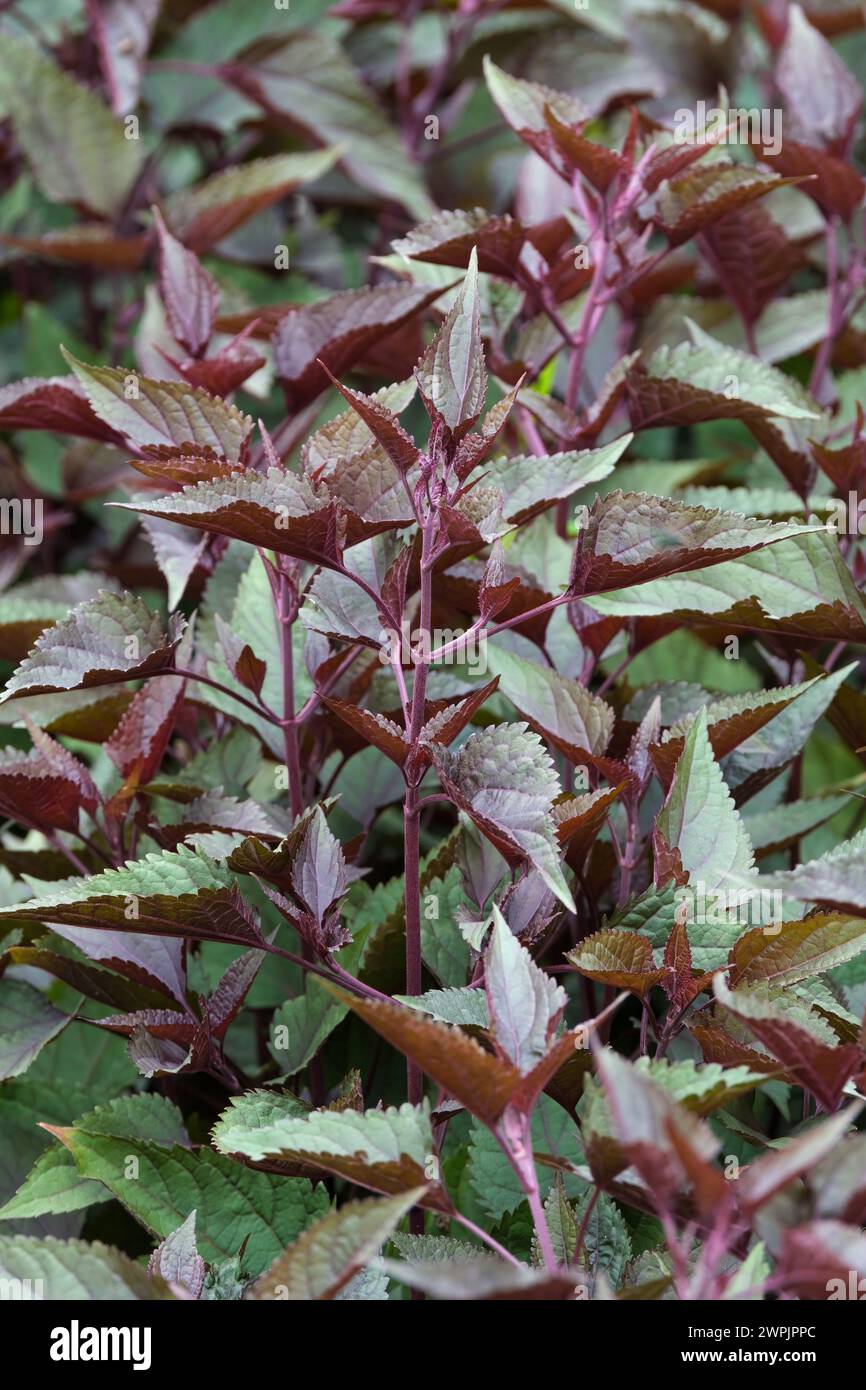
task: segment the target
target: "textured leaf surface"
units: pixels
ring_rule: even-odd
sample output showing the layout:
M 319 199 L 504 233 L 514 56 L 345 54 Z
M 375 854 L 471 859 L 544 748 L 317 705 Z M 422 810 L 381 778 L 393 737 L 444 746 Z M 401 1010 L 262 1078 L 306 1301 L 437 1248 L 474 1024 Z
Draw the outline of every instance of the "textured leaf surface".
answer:
M 549 1040 L 565 1007 L 566 997 L 564 990 L 538 968 L 527 950 L 518 941 L 498 909 L 494 907 L 494 920 L 490 943 L 485 958 L 485 985 L 490 1015 L 497 1044 L 504 1054 L 525 1075 L 546 1055 Z
M 709 566 L 800 535 L 810 528 L 786 523 L 771 523 L 723 511 L 715 512 L 641 494 L 612 492 L 592 505 L 586 525 L 581 529 L 575 559 L 577 594 L 597 593 Z
M 866 921 L 859 917 L 847 918 L 839 914 L 819 914 L 800 921 L 782 923 L 775 935 L 760 929 L 748 932 L 736 943 L 731 953 L 731 978 L 741 985 L 764 981 L 774 986 L 796 983 L 835 968 L 854 958 L 866 950 Z
M 37 640 L 32 652 L 21 664 L 7 683 L 3 697 L 82 689 L 150 674 L 170 667 L 182 627 L 176 622 L 172 624 L 167 638 L 163 633 L 161 622 L 137 596 L 103 591 L 96 598 L 77 605 L 64 620 L 45 630 Z
M 613 709 L 579 683 L 551 669 L 526 660 L 499 646 L 490 646 L 487 653 L 489 669 L 499 677 L 499 688 L 512 702 L 520 713 L 570 759 L 581 761 L 581 754 L 602 754 L 609 743 L 613 728 L 614 716 Z
M 425 1072 L 471 1112 L 487 1123 L 493 1124 L 519 1086 L 520 1074 L 515 1067 L 483 1050 L 478 1043 L 460 1030 L 435 1021 L 412 1009 L 351 995 L 328 984 L 329 990 L 396 1048 L 414 1059 Z
M 423 1187 L 397 1197 L 351 1202 L 325 1216 L 306 1231 L 257 1281 L 247 1296 L 254 1299 L 327 1300 L 334 1298 L 356 1272 L 374 1258 L 402 1218 L 423 1193 Z
M 205 1149 L 166 1148 L 152 1142 L 92 1134 L 75 1128 L 65 1137 L 82 1175 L 100 1180 L 145 1228 L 162 1240 L 176 1230 L 179 1221 L 195 1210 L 198 1248 L 208 1262 L 236 1257 L 245 1238 L 248 1267 L 257 1274 L 329 1204 L 323 1188 L 315 1188 L 305 1179 L 286 1178 L 254 1171 Z M 130 1157 L 138 1160 L 138 1180 L 124 1178 L 124 1164 Z
M 802 902 L 812 902 L 866 916 L 866 868 L 864 864 L 864 849 L 866 845 L 866 831 L 861 831 L 852 839 L 844 841 L 824 855 L 799 866 L 788 872 L 780 872 L 760 877 L 760 888 L 778 892 Z
M 4 1279 L 42 1281 L 44 1298 L 57 1302 L 130 1301 L 149 1301 L 171 1297 L 162 1281 L 150 1279 L 140 1265 L 119 1251 L 95 1241 L 43 1239 L 20 1235 L 11 1237 L 0 1236 L 0 1273 Z
M 42 993 L 24 981 L 4 978 L 0 983 L 0 1078 L 4 1079 L 18 1075 L 28 1069 L 43 1047 L 66 1027 L 70 1020 L 69 1016 L 56 1010 Z
M 177 382 L 155 380 L 116 368 L 91 366 L 65 354 L 95 413 L 114 430 L 126 436 L 135 449 L 162 448 L 190 453 L 199 448 L 235 463 L 239 459 L 241 448 L 252 427 L 252 420 L 234 407 L 200 389 Z
M 299 1116 L 295 1102 L 282 1103 L 281 1097 L 272 1097 L 263 1106 L 254 1093 L 235 1102 L 218 1123 L 213 1132 L 214 1142 L 221 1152 L 237 1154 L 256 1161 L 270 1159 L 302 1161 L 384 1193 L 401 1193 L 425 1186 L 425 1167 L 434 1150 L 428 1109 L 407 1104 L 361 1113 L 353 1110 L 321 1111 Z
M 566 953 L 566 957 L 580 974 L 620 989 L 630 989 L 643 995 L 663 978 L 664 971 L 654 968 L 652 947 L 646 938 L 633 933 L 611 929 L 603 929 L 584 940 L 578 948 Z
M 219 299 L 219 289 L 212 276 L 201 265 L 197 257 L 169 232 L 158 210 L 155 214 L 159 253 L 159 289 L 173 335 L 193 356 L 197 356 L 206 346 L 210 338 Z
M 12 113 L 17 139 L 43 194 L 52 201 L 82 206 L 94 213 L 110 217 L 118 214 L 145 157 L 142 141 L 126 139 L 123 128 L 98 97 L 57 66 L 32 43 L 15 38 L 6 29 L 0 66 L 0 96 L 6 109 Z
M 196 1211 L 192 1211 L 182 1224 L 159 1244 L 148 1262 L 148 1273 L 160 1277 L 170 1285 L 179 1287 L 193 1298 L 198 1298 L 202 1290 L 206 1273 L 205 1262 L 198 1253 L 195 1234 Z
M 530 860 L 553 892 L 566 906 L 573 906 L 556 848 L 551 808 L 559 787 L 553 765 L 540 740 L 522 723 L 491 728 L 472 735 L 455 755 L 443 749 L 436 758 L 440 776 L 450 795 L 509 861 Z
M 41 1154 L 22 1185 L 12 1198 L 0 1209 L 0 1220 L 30 1220 L 46 1215 L 53 1215 L 77 1211 L 106 1200 L 105 1188 L 97 1181 L 81 1177 L 71 1156 L 65 1148 L 54 1147 Z
M 511 1166 L 491 1132 L 479 1124 L 473 1124 L 468 1164 L 469 1181 L 483 1209 L 494 1223 L 515 1211 L 525 1199 L 525 1194 Z M 568 1170 L 568 1166 L 579 1167 L 586 1162 L 578 1128 L 573 1117 L 546 1095 L 542 1095 L 533 1113 L 531 1125 L 533 1152 L 562 1160 L 567 1166 L 563 1176 L 566 1193 L 571 1198 L 579 1197 L 586 1189 L 587 1183 Z M 555 1182 L 556 1170 L 547 1164 L 535 1161 L 541 1196 L 546 1199 Z
M 719 973 L 713 980 L 715 996 L 720 1004 L 744 1022 L 749 1032 L 776 1058 L 795 1081 L 813 1094 L 821 1106 L 830 1113 L 837 1108 L 844 1087 L 862 1061 L 859 1049 L 853 1044 L 835 1045 L 835 1034 L 833 1044 L 821 1041 L 802 1025 L 808 1021 L 809 1010 L 787 1008 L 784 992 L 777 998 L 764 982 L 730 991 Z
M 699 884 L 708 892 L 727 886 L 731 872 L 748 876 L 754 865 L 753 852 L 741 819 L 734 805 L 718 764 L 714 759 L 707 732 L 706 712 L 702 711 L 694 723 L 685 742 L 671 790 L 656 823 L 657 844 L 663 846 L 663 852 L 676 850 L 683 870 L 688 874 L 690 883 Z
M 118 870 L 107 870 L 88 879 L 73 879 L 51 887 L 55 890 L 17 906 L 0 909 L 6 915 L 73 928 L 109 928 L 113 932 L 143 933 L 164 936 L 198 935 L 202 938 L 233 941 L 244 946 L 262 946 L 262 938 L 251 915 L 236 890 L 232 876 L 200 853 L 181 845 L 176 852 L 149 855 Z M 116 952 L 116 940 L 102 942 L 97 937 L 91 949 L 104 949 L 109 960 Z
M 416 375 L 421 393 L 434 417 L 441 420 L 452 432 L 465 431 L 480 415 L 486 397 L 487 377 L 481 345 L 477 271 L 477 255 L 474 251 L 470 258 L 468 272 L 458 295 L 444 322 L 416 368 Z
M 340 157 L 347 170 L 363 185 L 382 197 L 400 202 L 414 217 L 425 217 L 431 210 L 429 199 L 406 156 L 403 146 L 370 92 L 335 40 L 327 34 L 297 33 L 270 54 L 242 65 L 230 63 L 224 70 L 226 78 L 282 122 L 295 129 L 300 128 L 326 144 L 340 146 Z
M 394 332 L 436 299 L 440 291 L 398 284 L 387 284 L 370 288 L 341 292 L 318 302 L 289 311 L 280 321 L 274 339 L 274 352 L 277 373 L 296 408 L 318 395 L 328 381 L 320 362 L 337 377 L 344 372 L 379 340 Z
M 838 542 L 826 532 L 819 531 L 766 547 L 732 562 L 727 560 L 704 571 L 658 580 L 588 600 L 593 608 L 606 615 L 637 616 L 677 616 L 683 620 L 709 617 L 727 632 L 733 629 L 776 632 L 785 635 L 826 640 L 830 636 L 861 643 L 866 642 L 866 610 L 839 553 Z
M 202 183 L 173 193 L 163 203 L 163 213 L 170 229 L 191 250 L 201 252 L 226 237 L 239 226 L 295 189 L 324 175 L 333 164 L 336 156 L 335 151 L 324 150 L 311 153 L 279 155 L 252 161 L 216 173 Z

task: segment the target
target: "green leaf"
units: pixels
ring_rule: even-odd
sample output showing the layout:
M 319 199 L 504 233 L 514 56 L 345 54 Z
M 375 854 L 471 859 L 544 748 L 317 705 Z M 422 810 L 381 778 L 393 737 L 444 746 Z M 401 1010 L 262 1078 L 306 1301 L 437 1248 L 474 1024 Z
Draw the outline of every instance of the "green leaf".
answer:
M 128 439 L 137 450 L 164 448 L 193 455 L 200 449 L 237 464 L 242 447 L 252 428 L 252 420 L 235 407 L 199 388 L 192 387 L 183 382 L 159 381 L 118 368 L 91 366 L 65 352 L 66 359 L 81 384 L 96 415 Z
M 601 755 L 607 747 L 613 731 L 614 711 L 606 702 L 590 692 L 577 681 L 562 675 L 550 668 L 528 661 L 497 645 L 487 647 L 487 659 L 490 672 L 500 677 L 499 689 L 511 700 L 518 712 L 573 762 L 584 762 L 586 754 Z
M 32 1289 L 42 1287 L 42 1297 L 55 1302 L 132 1301 L 160 1300 L 171 1297 L 164 1283 L 149 1277 L 141 1266 L 119 1251 L 96 1241 L 41 1239 L 19 1236 L 0 1236 L 0 1276 L 3 1280 L 30 1281 Z
M 234 1100 L 213 1130 L 213 1142 L 222 1153 L 236 1154 L 256 1162 L 271 1160 L 305 1162 L 385 1194 L 404 1193 L 429 1183 L 431 1195 L 435 1195 L 436 1162 L 428 1107 L 403 1104 L 399 1108 L 373 1109 L 362 1113 L 349 1109 L 338 1111 L 320 1111 L 299 1115 L 293 1098 L 274 1097 L 265 1102 L 258 1092 Z
M 27 1220 L 43 1216 L 74 1212 L 107 1200 L 107 1195 L 102 1184 L 95 1180 L 84 1178 L 79 1174 L 71 1154 L 63 1147 L 54 1147 L 42 1153 L 16 1193 L 0 1210 L 0 1220 Z
M 850 797 L 844 794 L 815 797 L 804 800 L 789 802 L 768 810 L 752 810 L 743 814 L 743 822 L 756 854 L 773 852 L 794 843 L 850 805 Z
M 555 501 L 570 497 L 577 491 L 609 476 L 633 439 L 632 434 L 627 434 L 599 448 L 555 453 L 540 459 L 523 455 L 496 460 L 480 468 L 470 478 L 470 483 L 483 482 L 484 488 L 494 488 L 501 496 L 501 512 L 509 526 L 516 526 L 552 506 Z
M 220 171 L 201 183 L 171 194 L 161 206 L 165 219 L 176 236 L 193 251 L 202 252 L 228 236 L 238 227 L 303 184 L 316 181 L 332 167 L 337 157 L 337 150 L 324 150 L 306 153 L 278 155 L 246 162 Z
M 866 872 L 864 854 L 866 847 L 866 829 L 844 841 L 824 855 L 788 871 L 761 876 L 757 883 L 761 890 L 781 893 L 802 902 L 815 903 L 866 916 Z
M 821 420 L 821 408 L 793 378 L 753 356 L 722 345 L 705 334 L 701 334 L 699 341 L 660 348 L 630 374 L 629 385 L 633 427 L 642 429 L 667 424 L 693 424 L 704 420 L 734 418 L 750 423 L 779 417 L 792 420 Z
M 180 844 L 177 851 L 149 855 L 118 870 L 110 869 L 86 879 L 72 879 L 51 887 L 53 891 L 13 907 L 0 908 L 0 916 L 86 928 L 108 928 L 122 932 L 175 936 L 187 935 L 229 941 L 246 946 L 261 947 L 264 943 L 252 916 L 235 888 L 234 877 L 200 852 Z
M 776 929 L 758 928 L 743 935 L 734 945 L 730 956 L 731 978 L 738 986 L 763 981 L 774 987 L 794 984 L 836 968 L 866 951 L 866 919 L 859 917 L 850 918 L 837 914 L 819 914 L 797 921 L 781 923 Z
M 540 739 L 523 723 L 491 727 L 472 735 L 456 753 L 437 748 L 436 761 L 441 781 L 451 797 L 512 865 L 529 859 L 555 896 L 573 911 L 575 907 L 561 867 L 551 813 L 553 802 L 560 789 L 554 766 Z
M 42 577 L 22 582 L 0 594 L 0 659 L 18 662 L 25 657 L 42 631 L 67 617 L 71 608 L 97 597 L 98 593 L 112 587 L 106 577 L 85 572 L 79 575 Z
M 564 1010 L 567 998 L 564 990 L 537 966 L 527 950 L 517 940 L 498 908 L 494 905 L 491 939 L 485 958 L 485 986 L 490 1016 L 497 1045 L 525 1076 L 546 1054 L 553 1034 Z
M 82 689 L 148 675 L 170 668 L 183 626 L 183 619 L 171 619 L 168 636 L 164 636 L 160 621 L 137 596 L 101 591 L 97 597 L 79 604 L 61 621 L 42 632 L 34 647 L 9 680 L 1 698 L 6 700 L 13 696 Z
M 173 1103 L 155 1092 L 119 1096 L 91 1110 L 76 1120 L 75 1126 L 91 1133 L 119 1138 L 144 1139 L 168 1146 L 174 1145 L 189 1146 L 189 1140 L 182 1114 Z
M 488 1029 L 490 1024 L 487 1000 L 484 990 L 465 987 L 454 987 L 438 990 L 431 990 L 418 996 L 394 995 L 394 999 L 408 1007 L 418 1009 L 436 1019 L 450 1024 Z
M 561 1173 L 557 1171 L 553 1186 L 544 1204 L 545 1217 L 552 1245 L 558 1264 L 567 1267 L 572 1264 L 578 1231 L 578 1227 L 573 1209 L 567 1198 Z M 536 1237 L 533 1242 L 533 1263 L 537 1265 L 543 1262 L 538 1246 Z
M 615 594 L 589 597 L 589 606 L 604 614 L 629 617 L 674 615 L 684 621 L 709 617 L 726 631 L 763 631 L 827 641 L 840 639 L 866 643 L 866 609 L 840 553 L 837 539 L 825 531 L 818 531 L 770 546 L 696 574 L 674 576 L 620 590 Z
M 108 1040 L 125 1063 L 122 1046 L 118 1040 L 98 1033 L 82 1024 L 73 1024 L 65 1036 L 65 1051 L 50 1049 L 39 1058 L 26 1078 L 5 1081 L 0 1094 L 0 1201 L 5 1202 L 13 1198 L 42 1154 L 58 1148 L 41 1124 L 62 1125 L 70 1122 L 92 1102 L 90 1092 L 79 1088 L 73 1074 L 77 1069 L 80 1079 L 86 1070 L 82 1056 L 75 1056 L 76 1029 L 101 1042 Z M 71 1236 L 78 1234 L 81 1218 L 72 1213 L 58 1217 L 34 1217 L 32 1226 L 23 1219 L 12 1224 L 12 1232 L 33 1235 Z M 95 1077 L 100 1091 L 106 1095 L 127 1081 L 131 1067 L 122 1079 L 112 1076 L 110 1067 L 90 1069 L 91 1083 Z M 53 1069 L 45 1064 L 64 1060 L 67 1064 L 66 1074 L 53 1081 L 45 1080 L 43 1074 Z
M 604 928 L 581 941 L 581 945 L 566 953 L 566 958 L 580 974 L 619 989 L 629 989 L 641 995 L 645 994 L 664 977 L 665 971 L 654 967 L 652 946 L 648 940 L 635 932 Z
M 122 122 L 114 118 L 97 96 L 60 68 L 34 44 L 15 38 L 5 27 L 0 65 L 0 102 L 12 118 L 20 152 L 28 161 L 40 191 L 51 201 L 67 205 L 79 205 L 107 218 L 115 218 L 121 211 L 146 154 L 141 139 L 127 139 Z
M 66 1147 L 56 1146 L 42 1153 L 20 1188 L 0 1212 L 1 1220 L 32 1219 L 46 1214 L 72 1212 L 107 1200 L 106 1188 L 97 1180 L 84 1177 L 79 1173 L 72 1155 Z M 96 1132 L 116 1137 L 147 1138 L 168 1145 L 189 1143 L 182 1117 L 176 1107 L 159 1095 L 143 1093 L 119 1097 L 91 1111 L 75 1122 Z M 63 1128 L 51 1130 L 59 1137 L 63 1137 Z
M 471 911 L 470 901 L 464 889 L 462 876 L 458 866 L 452 866 L 442 878 L 435 878 L 423 884 L 421 932 L 422 956 L 425 964 L 443 987 L 460 987 L 467 980 L 469 967 L 469 950 L 460 928 L 462 910 Z M 437 914 L 431 915 L 433 903 Z
M 478 1245 L 449 1236 L 414 1235 L 396 1231 L 391 1238 L 391 1243 L 404 1258 L 417 1262 L 451 1262 L 476 1260 L 483 1251 Z M 498 1260 L 491 1250 L 489 1254 L 491 1259 Z
M 300 1236 L 253 1285 L 246 1295 L 250 1299 L 332 1300 L 352 1277 L 375 1257 L 403 1217 L 423 1195 L 424 1188 L 417 1188 L 397 1197 L 351 1202 L 329 1213 Z
M 632 1244 L 628 1227 L 622 1214 L 614 1201 L 602 1191 L 598 1196 L 587 1220 L 584 1246 L 580 1262 L 594 1281 L 601 1270 L 614 1290 L 621 1285 L 626 1266 L 632 1258 Z M 587 1191 L 575 1206 L 575 1220 L 579 1227 L 583 1220 L 593 1195 L 591 1191 Z
M 100 1180 L 142 1226 L 163 1240 L 195 1209 L 200 1254 L 210 1262 L 235 1257 L 246 1239 L 246 1265 L 256 1275 L 328 1205 L 327 1193 L 304 1179 L 282 1177 L 252 1170 L 207 1149 L 167 1148 L 153 1141 L 107 1136 L 75 1127 L 64 1136 L 82 1176 Z
M 765 1076 L 744 1066 L 726 1067 L 713 1063 L 699 1063 L 692 1060 L 674 1061 L 664 1058 L 657 1060 L 643 1057 L 634 1062 L 634 1070 L 645 1075 L 671 1099 L 695 1115 L 706 1116 L 740 1096 L 753 1090 L 764 1082 Z M 586 1114 L 582 1116 L 586 1123 L 603 1128 L 603 1123 L 600 1119 L 605 1104 L 602 1091 L 595 1079 L 587 1082 Z
M 323 33 L 295 33 L 282 45 L 260 57 L 226 65 L 222 70 L 226 80 L 264 107 L 279 123 L 301 128 L 323 143 L 340 146 L 340 162 L 356 181 L 385 200 L 401 203 L 415 219 L 429 216 L 434 209 L 395 131 L 391 128 L 377 102 L 335 39 Z
M 828 709 L 840 688 L 858 667 L 855 662 L 807 686 L 790 705 L 775 716 L 766 736 L 756 733 L 722 761 L 722 769 L 729 786 L 740 796 L 744 790 L 756 785 L 762 785 L 801 752 L 810 736 Z
M 620 588 L 636 581 L 640 585 L 677 573 L 714 566 L 735 557 L 794 538 L 816 528 L 792 523 L 773 523 L 724 511 L 712 512 L 672 500 L 637 493 L 627 494 L 615 491 L 595 500 L 579 533 L 573 568 L 575 591 L 578 595 L 589 595 Z
M 827 684 L 814 678 L 799 685 L 729 696 L 701 705 L 705 707 L 709 737 L 715 757 L 720 761 L 726 781 L 733 791 L 741 788 L 741 795 L 757 789 L 776 771 L 780 771 L 802 748 L 812 730 L 831 703 L 840 686 L 855 668 L 847 666 L 827 678 Z M 669 785 L 677 757 L 681 754 L 685 735 L 697 716 L 697 710 L 687 714 L 666 730 L 661 743 L 650 751 L 664 784 Z M 770 721 L 773 727 L 768 735 L 762 731 Z
M 365 418 L 354 407 L 341 412 L 326 422 L 303 442 L 300 455 L 305 474 L 310 475 L 324 468 L 326 478 L 334 467 L 334 460 L 350 461 L 357 458 L 368 458 L 375 441 L 375 436 Z M 413 377 L 406 380 L 383 387 L 369 396 L 362 397 L 356 392 L 347 392 L 336 383 L 348 401 L 365 401 L 365 408 L 376 407 L 398 417 L 409 405 L 415 396 L 418 387 Z
M 332 1000 L 322 991 L 314 987 L 306 989 L 305 993 L 287 1001 L 274 1013 L 270 1028 L 270 1051 L 285 1077 L 291 1077 L 305 1067 L 316 1055 L 324 1043 L 346 1015 L 345 1007 Z
M 456 299 L 445 320 L 416 368 L 416 376 L 421 394 L 433 418 L 439 420 L 453 433 L 459 436 L 475 422 L 483 409 L 487 391 L 487 378 L 481 340 L 477 272 L 477 254 L 473 248 L 466 277 Z
M 656 821 L 656 853 L 662 855 L 662 869 L 666 868 L 668 855 L 675 852 L 692 885 L 700 885 L 707 893 L 728 885 L 728 876 L 732 871 L 748 877 L 754 867 L 754 855 L 747 834 L 713 755 L 707 732 L 706 710 L 702 710 L 689 731 L 669 795 Z
M 16 1076 L 27 1070 L 45 1045 L 63 1031 L 70 1021 L 70 1016 L 55 1010 L 42 993 L 24 981 L 12 979 L 0 979 L 0 1080 Z

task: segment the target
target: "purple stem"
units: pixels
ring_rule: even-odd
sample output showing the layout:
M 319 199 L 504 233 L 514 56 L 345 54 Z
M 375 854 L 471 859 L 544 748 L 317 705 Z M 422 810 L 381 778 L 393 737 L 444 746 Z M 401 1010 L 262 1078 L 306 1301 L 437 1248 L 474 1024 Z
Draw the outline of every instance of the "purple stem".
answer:
M 494 1133 L 517 1177 L 528 1202 L 539 1246 L 546 1268 L 553 1273 L 558 1271 L 559 1265 L 553 1246 L 540 1194 L 532 1144 L 530 1116 L 522 1113 L 518 1116 L 512 1113 L 511 1122 L 497 1128 Z
M 417 785 L 407 785 L 404 806 L 404 883 L 406 938 L 406 991 L 410 996 L 422 993 L 421 926 L 420 903 L 420 839 L 419 794 Z M 424 638 L 429 637 L 432 609 L 431 525 L 429 521 L 423 526 L 420 571 L 420 611 L 421 651 L 430 644 Z M 428 663 L 422 656 L 414 667 L 410 724 L 407 732 L 412 748 L 416 748 L 424 722 Z M 407 1059 L 408 1101 L 419 1105 L 423 1096 L 422 1072 L 415 1061 Z
M 281 657 L 283 676 L 284 704 L 283 728 L 285 753 L 289 782 L 290 808 L 293 819 L 297 819 L 303 811 L 303 796 L 297 725 L 295 715 L 293 630 L 294 621 L 297 615 L 297 604 L 294 586 L 288 575 L 281 572 L 277 608 L 277 614 L 280 628 Z

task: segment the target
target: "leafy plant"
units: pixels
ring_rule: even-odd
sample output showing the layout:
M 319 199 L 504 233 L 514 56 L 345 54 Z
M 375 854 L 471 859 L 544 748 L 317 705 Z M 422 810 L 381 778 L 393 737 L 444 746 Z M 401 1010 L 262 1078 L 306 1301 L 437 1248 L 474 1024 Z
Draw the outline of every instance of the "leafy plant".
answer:
M 866 436 L 862 124 L 863 14 L 854 4 L 693 4 L 688 0 L 291 4 L 263 14 L 235 1 L 97 0 L 50 15 L 34 0 L 14 0 L 0 15 L 0 246 L 9 278 L 0 327 L 10 382 L 0 390 L 0 675 L 0 1120 L 0 1273 L 62 1299 L 734 1299 L 847 1297 L 866 1275 L 863 1104 L 866 1085 L 866 886 L 863 857 Z

